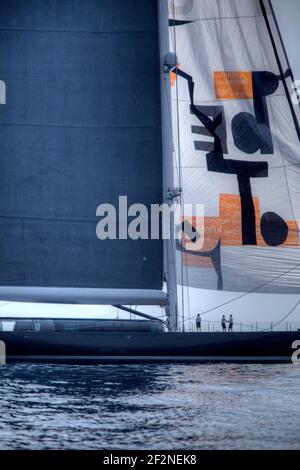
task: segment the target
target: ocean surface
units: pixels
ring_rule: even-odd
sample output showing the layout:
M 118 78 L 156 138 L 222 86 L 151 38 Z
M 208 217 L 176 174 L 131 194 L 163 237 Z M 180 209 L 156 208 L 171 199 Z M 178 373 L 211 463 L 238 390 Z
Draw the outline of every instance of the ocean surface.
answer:
M 284 365 L 164 365 L 120 365 L 76 366 L 48 365 L 12 365 L 0 367 L 1 398 L 0 403 L 0 449 L 193 449 L 300 449 L 300 366 Z

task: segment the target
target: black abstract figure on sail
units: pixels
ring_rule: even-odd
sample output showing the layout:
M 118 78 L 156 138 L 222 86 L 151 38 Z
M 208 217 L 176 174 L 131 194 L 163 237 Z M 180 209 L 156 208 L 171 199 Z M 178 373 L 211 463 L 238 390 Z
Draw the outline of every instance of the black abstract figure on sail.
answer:
M 206 258 L 210 259 L 217 275 L 217 290 L 223 290 L 223 279 L 221 263 L 221 241 L 220 239 L 215 248 L 209 251 L 197 251 L 187 250 L 177 239 L 177 249 L 183 253 L 190 255 Z

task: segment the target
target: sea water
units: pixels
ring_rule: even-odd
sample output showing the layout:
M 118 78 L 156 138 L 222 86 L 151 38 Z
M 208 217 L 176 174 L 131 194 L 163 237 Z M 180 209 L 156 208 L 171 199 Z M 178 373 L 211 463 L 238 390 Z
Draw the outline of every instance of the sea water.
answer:
M 290 365 L 234 365 L 224 364 L 190 365 L 181 364 L 68 366 L 70 365 L 9 365 L 0 367 L 0 449 L 175 449 L 300 449 L 300 366 Z

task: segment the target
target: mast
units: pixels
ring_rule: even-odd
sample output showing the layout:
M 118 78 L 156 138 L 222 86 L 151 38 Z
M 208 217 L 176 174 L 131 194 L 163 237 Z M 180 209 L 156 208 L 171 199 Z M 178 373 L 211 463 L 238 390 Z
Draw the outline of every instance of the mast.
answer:
M 160 43 L 161 69 L 161 95 L 162 117 L 163 162 L 163 188 L 164 202 L 171 206 L 174 200 L 172 196 L 174 189 L 173 149 L 171 110 L 171 93 L 169 72 L 165 72 L 165 58 L 169 51 L 169 23 L 168 4 L 167 0 L 158 0 L 159 29 Z M 174 333 L 178 330 L 177 297 L 176 262 L 176 246 L 174 233 L 175 233 L 174 221 L 171 221 L 170 232 L 170 240 L 164 240 L 164 270 L 167 286 L 168 299 L 166 308 L 169 330 Z

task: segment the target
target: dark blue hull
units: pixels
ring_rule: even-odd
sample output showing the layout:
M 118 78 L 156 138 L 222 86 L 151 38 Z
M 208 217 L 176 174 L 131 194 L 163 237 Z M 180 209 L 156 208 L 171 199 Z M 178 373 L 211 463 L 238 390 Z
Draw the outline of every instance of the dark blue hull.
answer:
M 292 356 L 295 351 L 295 342 L 300 340 L 300 332 L 294 332 L 212 333 L 176 333 L 154 332 L 101 332 L 97 331 L 85 332 L 72 331 L 52 332 L 0 332 L 0 340 L 4 342 L 6 347 L 6 363 L 21 362 L 74 363 L 157 362 L 268 362 L 272 363 L 292 362 Z

